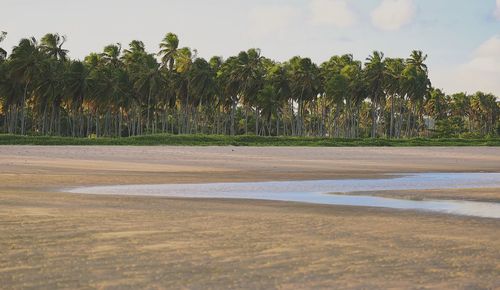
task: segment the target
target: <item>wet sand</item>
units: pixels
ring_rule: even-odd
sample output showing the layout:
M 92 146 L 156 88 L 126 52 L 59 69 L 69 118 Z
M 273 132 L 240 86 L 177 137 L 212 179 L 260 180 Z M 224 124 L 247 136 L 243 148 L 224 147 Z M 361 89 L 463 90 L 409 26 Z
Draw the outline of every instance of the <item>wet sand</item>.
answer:
M 266 201 L 200 200 L 136 197 L 91 196 L 54 192 L 59 188 L 86 185 L 323 179 L 334 178 L 376 178 L 385 173 L 414 172 L 500 172 L 500 148 L 285 148 L 195 147 L 46 147 L 2 146 L 0 152 L 0 285 L 7 288 L 155 288 L 332 288 L 495 288 L 500 287 L 500 220 L 383 209 L 312 205 Z M 454 197 L 475 200 L 500 200 L 500 188 L 456 191 L 419 191 L 419 197 L 447 198 Z M 390 196 L 396 193 L 384 192 Z

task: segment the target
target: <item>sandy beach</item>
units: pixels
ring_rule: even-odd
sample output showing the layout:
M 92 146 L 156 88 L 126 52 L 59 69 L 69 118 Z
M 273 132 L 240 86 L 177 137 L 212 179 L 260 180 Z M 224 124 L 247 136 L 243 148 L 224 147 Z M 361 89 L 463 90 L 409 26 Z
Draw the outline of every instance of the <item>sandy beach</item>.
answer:
M 36 288 L 43 289 L 66 288 L 76 289 L 95 288 L 213 288 L 356 288 L 384 289 L 389 288 L 500 288 L 500 220 L 384 209 L 315 205 L 284 202 L 237 200 L 189 199 L 81 195 L 65 193 L 64 188 L 93 185 L 184 183 L 361 178 L 377 178 L 389 173 L 438 172 L 500 172 L 500 148 L 333 148 L 159 147 L 72 147 L 0 146 L 0 284 L 9 289 Z M 401 198 L 461 199 L 500 202 L 500 188 L 468 190 L 430 190 L 414 192 L 388 192 L 366 193 Z

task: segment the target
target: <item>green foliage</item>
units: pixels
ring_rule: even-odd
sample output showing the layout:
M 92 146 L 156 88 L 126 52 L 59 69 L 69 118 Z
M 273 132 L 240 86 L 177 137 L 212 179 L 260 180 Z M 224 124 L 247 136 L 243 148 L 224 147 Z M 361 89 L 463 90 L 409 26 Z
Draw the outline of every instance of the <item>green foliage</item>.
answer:
M 435 136 L 441 138 L 448 138 L 461 136 L 463 137 L 467 136 L 462 134 L 466 133 L 465 125 L 461 117 L 454 116 L 446 119 L 437 120 L 435 132 Z
M 178 146 L 255 146 L 259 147 L 268 146 L 298 146 L 321 147 L 366 147 L 370 146 L 383 147 L 437 146 L 500 146 L 500 138 L 494 138 L 479 139 L 469 138 L 434 138 L 430 139 L 426 138 L 417 138 L 400 140 L 392 139 L 341 139 L 310 137 L 268 137 L 248 135 L 244 136 L 202 135 L 172 135 L 166 134 L 150 135 L 122 138 L 96 138 L 95 135 L 84 138 L 58 137 L 52 136 L 25 136 L 2 134 L 0 137 L 0 145 L 105 145 L 128 146 L 159 146 L 163 145 Z
M 332 56 L 329 60 L 318 65 L 309 58 L 296 56 L 283 63 L 266 58 L 258 48 L 248 49 L 226 59 L 215 55 L 208 61 L 198 56 L 195 49 L 180 46 L 181 42 L 176 34 L 168 33 L 160 43 L 158 53 L 147 52 L 143 42 L 134 39 L 125 49 L 119 43 L 106 45 L 101 52 L 90 53 L 83 61 L 70 59 L 65 48 L 66 37 L 55 33 L 48 33 L 38 41 L 34 38 L 23 38 L 7 57 L 7 52 L 0 48 L 0 133 L 82 137 L 95 134 L 96 138 L 134 136 L 160 133 L 181 134 L 193 134 L 277 136 L 309 136 L 338 139 L 373 138 L 399 139 L 404 138 L 470 136 L 499 136 L 500 106 L 495 95 L 479 92 L 472 95 L 461 93 L 451 96 L 431 86 L 425 53 L 414 50 L 408 58 L 386 58 L 382 52 L 376 51 L 363 63 L 350 55 Z M 7 34 L 0 32 L 0 43 Z

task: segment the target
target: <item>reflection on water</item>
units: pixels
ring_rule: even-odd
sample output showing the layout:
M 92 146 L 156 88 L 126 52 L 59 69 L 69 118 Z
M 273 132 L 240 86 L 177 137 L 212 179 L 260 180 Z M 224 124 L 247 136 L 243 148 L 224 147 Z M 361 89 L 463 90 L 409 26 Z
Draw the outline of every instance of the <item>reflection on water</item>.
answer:
M 339 205 L 379 207 L 398 209 L 407 209 L 433 211 L 453 214 L 483 217 L 500 218 L 500 204 L 485 202 L 422 200 L 424 201 L 402 200 L 371 196 L 337 195 L 328 193 L 370 192 L 390 190 L 416 190 L 439 189 L 480 188 L 500 188 L 500 173 L 421 173 L 423 174 L 392 175 L 385 179 L 360 179 L 264 182 L 232 183 L 186 184 L 138 185 L 104 186 L 76 188 L 69 191 L 74 193 L 173 197 L 254 199 L 286 201 Z

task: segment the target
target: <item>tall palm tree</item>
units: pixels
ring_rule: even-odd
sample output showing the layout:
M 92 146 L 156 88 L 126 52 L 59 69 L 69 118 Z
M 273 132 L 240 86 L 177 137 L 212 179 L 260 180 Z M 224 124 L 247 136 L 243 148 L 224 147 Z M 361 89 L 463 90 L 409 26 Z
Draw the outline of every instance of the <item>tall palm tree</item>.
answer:
M 40 131 L 46 134 L 55 134 L 60 135 L 60 107 L 62 100 L 64 89 L 64 65 L 60 62 L 51 58 L 46 60 L 42 63 L 41 72 L 34 88 L 34 103 L 33 112 L 40 116 L 41 122 Z M 49 120 L 46 119 L 50 116 Z
M 329 134 L 339 138 L 341 131 L 344 131 L 344 136 L 350 138 L 356 136 L 357 111 L 365 95 L 362 89 L 364 89 L 361 71 L 361 63 L 354 60 L 352 55 L 349 54 L 345 55 L 332 57 L 321 65 L 321 72 L 326 103 L 323 119 L 328 117 L 332 108 L 334 110 L 333 123 L 333 128 L 334 132 L 329 132 Z M 343 113 L 344 119 L 343 123 L 344 130 L 341 130 L 340 118 Z
M 237 107 L 239 100 L 239 93 L 241 86 L 241 80 L 237 76 L 235 72 L 238 70 L 239 62 L 237 57 L 230 57 L 223 63 L 218 74 L 217 79 L 220 85 L 222 96 L 221 101 L 230 113 L 230 122 L 229 129 L 230 135 L 234 136 L 236 133 L 235 122 Z
M 372 124 L 371 137 L 376 139 L 377 135 L 377 126 L 379 115 L 379 110 L 381 105 L 384 101 L 385 94 L 384 89 L 384 83 L 386 66 L 384 60 L 384 55 L 382 52 L 374 51 L 373 54 L 366 59 L 367 61 L 365 64 L 365 70 L 366 80 L 368 84 L 370 97 L 372 104 Z
M 302 58 L 297 56 L 294 57 L 286 64 L 288 68 L 289 78 L 291 86 L 291 93 L 292 99 L 296 101 L 298 105 L 297 114 L 298 116 L 295 128 L 295 134 L 302 136 L 305 132 L 305 126 L 304 117 L 307 104 L 315 99 L 320 91 L 321 81 L 319 72 L 319 68 L 308 58 Z
M 345 110 L 344 102 L 347 97 L 346 95 L 349 89 L 349 80 L 346 75 L 341 73 L 344 67 L 343 64 L 337 63 L 338 58 L 333 58 L 329 61 L 322 64 L 322 73 L 324 80 L 324 91 L 326 99 L 328 103 L 327 109 L 329 112 L 330 106 L 334 107 L 333 127 L 334 131 L 333 136 L 338 138 L 340 133 L 339 119 L 342 111 Z
M 19 78 L 10 73 L 11 67 L 10 62 L 0 62 L 0 97 L 1 105 L 0 115 L 4 115 L 5 124 L 4 122 L 5 133 L 6 132 L 13 134 L 18 133 L 17 128 L 19 117 L 18 118 L 19 109 L 21 106 L 21 101 L 23 98 L 24 90 L 24 86 Z
M 272 116 L 274 113 L 276 120 L 276 136 L 280 136 L 280 120 L 289 97 L 291 93 L 290 85 L 286 69 L 282 64 L 277 63 L 273 63 L 268 65 L 265 77 L 265 84 L 263 89 L 259 93 L 259 103 L 263 110 L 262 115 L 267 116 L 268 124 Z
M 423 106 L 425 99 L 429 96 L 432 85 L 428 76 L 428 69 L 424 62 L 428 58 L 420 51 L 413 51 L 410 57 L 406 61 L 407 65 L 403 73 L 403 86 L 405 91 L 409 97 L 411 105 L 409 112 L 407 123 L 407 134 L 412 135 L 418 134 L 423 124 Z
M 223 82 L 221 77 L 222 73 L 222 68 L 224 64 L 224 59 L 219 56 L 214 56 L 210 58 L 209 63 L 213 75 L 214 83 L 214 88 L 215 92 L 211 100 L 211 106 L 204 108 L 208 111 L 210 111 L 209 115 L 211 115 L 213 120 L 212 127 L 212 132 L 216 134 L 220 134 L 223 132 L 222 125 L 226 124 L 225 120 L 226 120 L 225 110 L 227 107 L 226 99 L 224 97 Z
M 384 86 L 387 95 L 390 99 L 390 113 L 389 136 L 391 138 L 395 136 L 399 137 L 400 127 L 402 123 L 402 111 L 401 113 L 403 99 L 405 95 L 402 82 L 403 76 L 403 72 L 405 68 L 405 61 L 400 58 L 386 58 L 386 66 Z M 396 108 L 398 112 L 396 114 Z
M 103 53 L 90 55 L 85 58 L 85 62 L 89 68 L 88 83 L 88 95 L 85 102 L 90 114 L 89 123 L 94 122 L 95 126 L 95 132 L 96 136 L 112 135 L 111 124 L 113 115 L 119 111 L 124 95 L 125 89 L 123 79 L 128 79 L 122 62 L 120 58 L 121 49 L 119 45 L 110 45 L 105 48 Z M 102 119 L 105 122 L 101 123 Z
M 84 126 L 83 105 L 89 93 L 89 82 L 88 80 L 90 72 L 88 67 L 82 61 L 72 61 L 70 64 L 66 74 L 64 87 L 65 89 L 66 102 L 68 103 L 73 117 L 71 129 L 72 129 L 72 136 L 76 137 L 77 136 L 82 137 L 84 132 L 83 133 Z
M 349 87 L 346 99 L 346 122 L 347 124 L 345 137 L 350 138 L 356 138 L 359 134 L 359 126 L 360 122 L 359 119 L 360 111 L 364 101 L 368 96 L 368 87 L 365 81 L 361 61 L 352 60 L 349 64 L 342 69 L 341 74 L 347 78 L 349 82 Z
M 161 58 L 162 66 L 168 67 L 169 71 L 173 71 L 175 61 L 177 57 L 179 45 L 179 40 L 177 35 L 173 33 L 167 33 L 167 34 L 159 45 L 160 49 L 159 53 L 158 53 Z
M 147 60 L 143 65 L 143 66 L 140 70 L 136 80 L 135 79 L 134 85 L 135 89 L 140 92 L 142 96 L 146 96 L 147 99 L 146 112 L 147 117 L 146 122 L 146 129 L 149 133 L 151 128 L 155 128 L 151 123 L 151 119 L 150 117 L 152 109 L 152 102 L 156 100 L 164 81 L 160 70 L 159 69 L 159 65 L 155 60 L 153 55 L 148 55 Z
M 44 57 L 40 52 L 40 49 L 37 40 L 34 38 L 26 38 L 21 40 L 17 46 L 13 48 L 10 58 L 10 72 L 13 78 L 18 82 L 23 84 L 24 88 L 24 93 L 21 102 L 21 128 L 20 132 L 23 136 L 25 134 L 26 102 L 36 79 L 41 73 L 41 69 Z
M 238 63 L 234 72 L 234 77 L 237 78 L 240 85 L 238 92 L 246 108 L 245 127 L 245 134 L 248 130 L 248 108 L 253 107 L 256 103 L 257 95 L 261 88 L 262 88 L 264 71 L 263 62 L 263 58 L 260 53 L 260 50 L 256 49 L 251 49 L 249 50 L 240 52 L 237 57 Z M 259 131 L 258 121 L 259 115 L 259 108 L 255 107 L 256 130 L 255 134 L 258 135 Z
M 195 133 L 198 133 L 198 109 L 203 105 L 210 105 L 213 97 L 216 93 L 216 87 L 215 76 L 213 71 L 209 63 L 205 59 L 201 58 L 197 58 L 193 63 L 189 71 L 187 76 L 188 80 L 188 92 L 191 97 L 189 107 L 193 111 L 195 122 Z
M 190 71 L 197 53 L 196 51 L 191 51 L 191 49 L 187 47 L 179 48 L 175 54 L 173 71 L 167 70 L 171 79 L 171 85 L 174 89 L 180 108 L 183 112 L 182 117 L 183 121 L 179 128 L 182 133 L 190 133 L 191 129 L 191 113 L 190 106 L 192 97 L 189 91 L 189 80 L 188 75 Z

